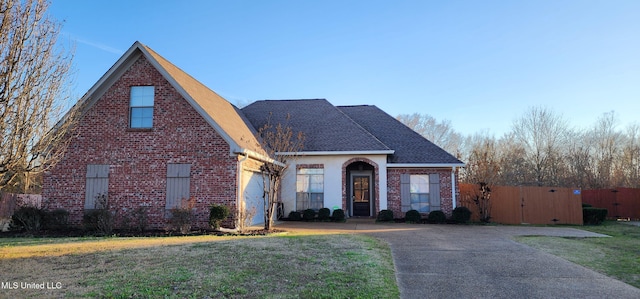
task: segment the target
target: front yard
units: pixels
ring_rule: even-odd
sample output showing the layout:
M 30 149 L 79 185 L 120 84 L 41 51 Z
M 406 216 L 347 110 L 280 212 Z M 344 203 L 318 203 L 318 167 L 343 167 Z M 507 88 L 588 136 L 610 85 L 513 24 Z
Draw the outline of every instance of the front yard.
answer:
M 640 289 L 640 227 L 634 226 L 613 221 L 606 221 L 601 225 L 579 227 L 582 229 L 611 236 L 610 238 L 568 238 L 531 236 L 515 238 L 520 242 L 552 254 L 594 270 L 634 286 Z
M 148 298 L 153 297 L 188 298 L 399 298 L 399 292 L 395 279 L 393 262 L 388 245 L 376 239 L 360 235 L 336 235 L 286 236 L 264 237 L 229 237 L 207 236 L 148 238 L 20 238 L 16 239 L 0 238 L 0 269 L 3 295 L 16 298 L 33 297 L 93 297 Z

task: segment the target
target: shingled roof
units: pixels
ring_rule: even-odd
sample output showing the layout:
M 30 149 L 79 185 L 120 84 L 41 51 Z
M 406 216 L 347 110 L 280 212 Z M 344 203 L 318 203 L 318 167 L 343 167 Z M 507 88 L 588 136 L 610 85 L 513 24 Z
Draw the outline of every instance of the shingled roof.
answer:
M 286 123 L 296 131 L 304 132 L 306 138 L 304 152 L 376 152 L 387 155 L 388 163 L 407 164 L 430 164 L 449 165 L 454 164 L 463 165 L 462 162 L 375 106 L 335 106 L 324 99 L 312 100 L 270 100 L 258 101 L 240 109 L 255 128 L 263 127 L 269 120 L 272 124 Z
M 457 164 L 464 165 L 461 161 L 408 127 L 376 106 L 366 105 L 360 106 L 337 106 L 340 110 L 390 148 L 394 150 L 394 154 L 388 156 L 388 163 L 409 164 Z
M 323 98 L 313 100 L 267 100 L 255 102 L 241 109 L 246 117 L 257 130 L 269 122 L 273 125 L 280 123 L 289 125 L 297 132 L 304 132 L 305 138 L 303 152 L 376 152 L 380 154 L 390 154 L 392 150 L 336 107 Z

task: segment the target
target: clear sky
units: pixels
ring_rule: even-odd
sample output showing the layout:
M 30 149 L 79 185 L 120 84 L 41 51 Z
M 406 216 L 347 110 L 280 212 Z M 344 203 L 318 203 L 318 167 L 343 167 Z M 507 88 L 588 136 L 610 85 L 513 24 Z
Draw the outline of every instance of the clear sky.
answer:
M 137 39 L 233 103 L 242 106 L 257 100 L 276 99 L 326 98 L 335 105 L 373 104 L 394 116 L 399 114 L 426 113 L 440 120 L 449 119 L 456 130 L 466 135 L 485 130 L 498 136 L 509 130 L 512 122 L 531 106 L 546 106 L 565 116 L 574 127 L 587 128 L 602 114 L 613 110 L 618 114 L 621 128 L 632 122 L 640 122 L 640 0 L 588 0 L 418 1 L 332 0 L 190 1 L 186 0 L 118 1 L 54 0 L 49 11 L 57 19 L 64 20 L 63 40 L 76 42 L 76 82 L 74 91 L 79 97 L 87 91 Z

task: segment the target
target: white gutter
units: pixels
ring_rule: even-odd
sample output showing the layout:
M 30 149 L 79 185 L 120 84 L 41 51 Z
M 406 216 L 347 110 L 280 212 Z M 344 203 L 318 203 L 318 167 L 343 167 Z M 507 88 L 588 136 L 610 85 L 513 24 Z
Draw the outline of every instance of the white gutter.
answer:
M 448 168 L 463 167 L 466 165 L 463 163 L 387 163 L 387 168 Z
M 272 163 L 279 166 L 283 167 L 287 166 L 286 165 L 267 156 L 248 149 L 241 149 L 234 152 L 237 154 L 253 158 L 257 160 L 269 163 Z
M 242 184 L 243 170 L 243 162 L 249 158 L 248 154 L 238 153 L 244 157 L 240 159 L 239 159 L 237 163 L 237 201 L 236 208 L 238 212 L 245 208 L 244 206 L 244 202 L 242 196 L 244 192 Z M 240 224 L 236 222 L 236 228 L 240 226 Z M 237 217 L 237 219 L 240 219 L 240 217 Z M 240 215 L 235 215 L 238 216 Z
M 456 207 L 456 191 L 455 176 L 456 166 L 452 167 L 451 176 L 452 195 L 452 209 L 455 209 Z
M 394 150 L 381 150 L 379 151 L 309 151 L 303 152 L 279 152 L 275 155 L 297 155 L 304 156 L 337 155 L 388 155 L 396 153 Z

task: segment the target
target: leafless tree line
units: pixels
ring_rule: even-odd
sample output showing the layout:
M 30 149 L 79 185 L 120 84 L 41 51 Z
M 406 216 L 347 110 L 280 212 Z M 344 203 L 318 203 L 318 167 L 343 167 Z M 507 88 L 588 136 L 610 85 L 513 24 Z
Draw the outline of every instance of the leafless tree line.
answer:
M 466 168 L 461 171 L 461 181 L 468 183 L 486 183 L 490 185 L 519 185 L 577 187 L 586 189 L 623 187 L 640 188 L 640 124 L 635 123 L 621 129 L 614 111 L 602 114 L 591 127 L 584 129 L 573 129 L 564 117 L 548 108 L 540 107 L 532 107 L 514 121 L 509 132 L 498 138 L 485 132 L 463 137 L 452 128 L 449 121 L 438 122 L 429 115 L 399 115 L 399 120 L 467 163 Z M 418 126 L 423 123 L 436 124 L 428 126 Z M 438 137 L 440 133 L 448 136 Z
M 0 124 L 0 190 L 19 192 L 28 191 L 31 180 L 55 163 L 66 148 L 72 121 L 60 121 L 60 109 L 70 98 L 67 92 L 69 85 L 72 51 L 61 47 L 58 42 L 60 23 L 46 15 L 49 4 L 46 0 L 0 0 L 0 116 L 2 120 Z M 70 112 L 65 120 L 75 119 Z

